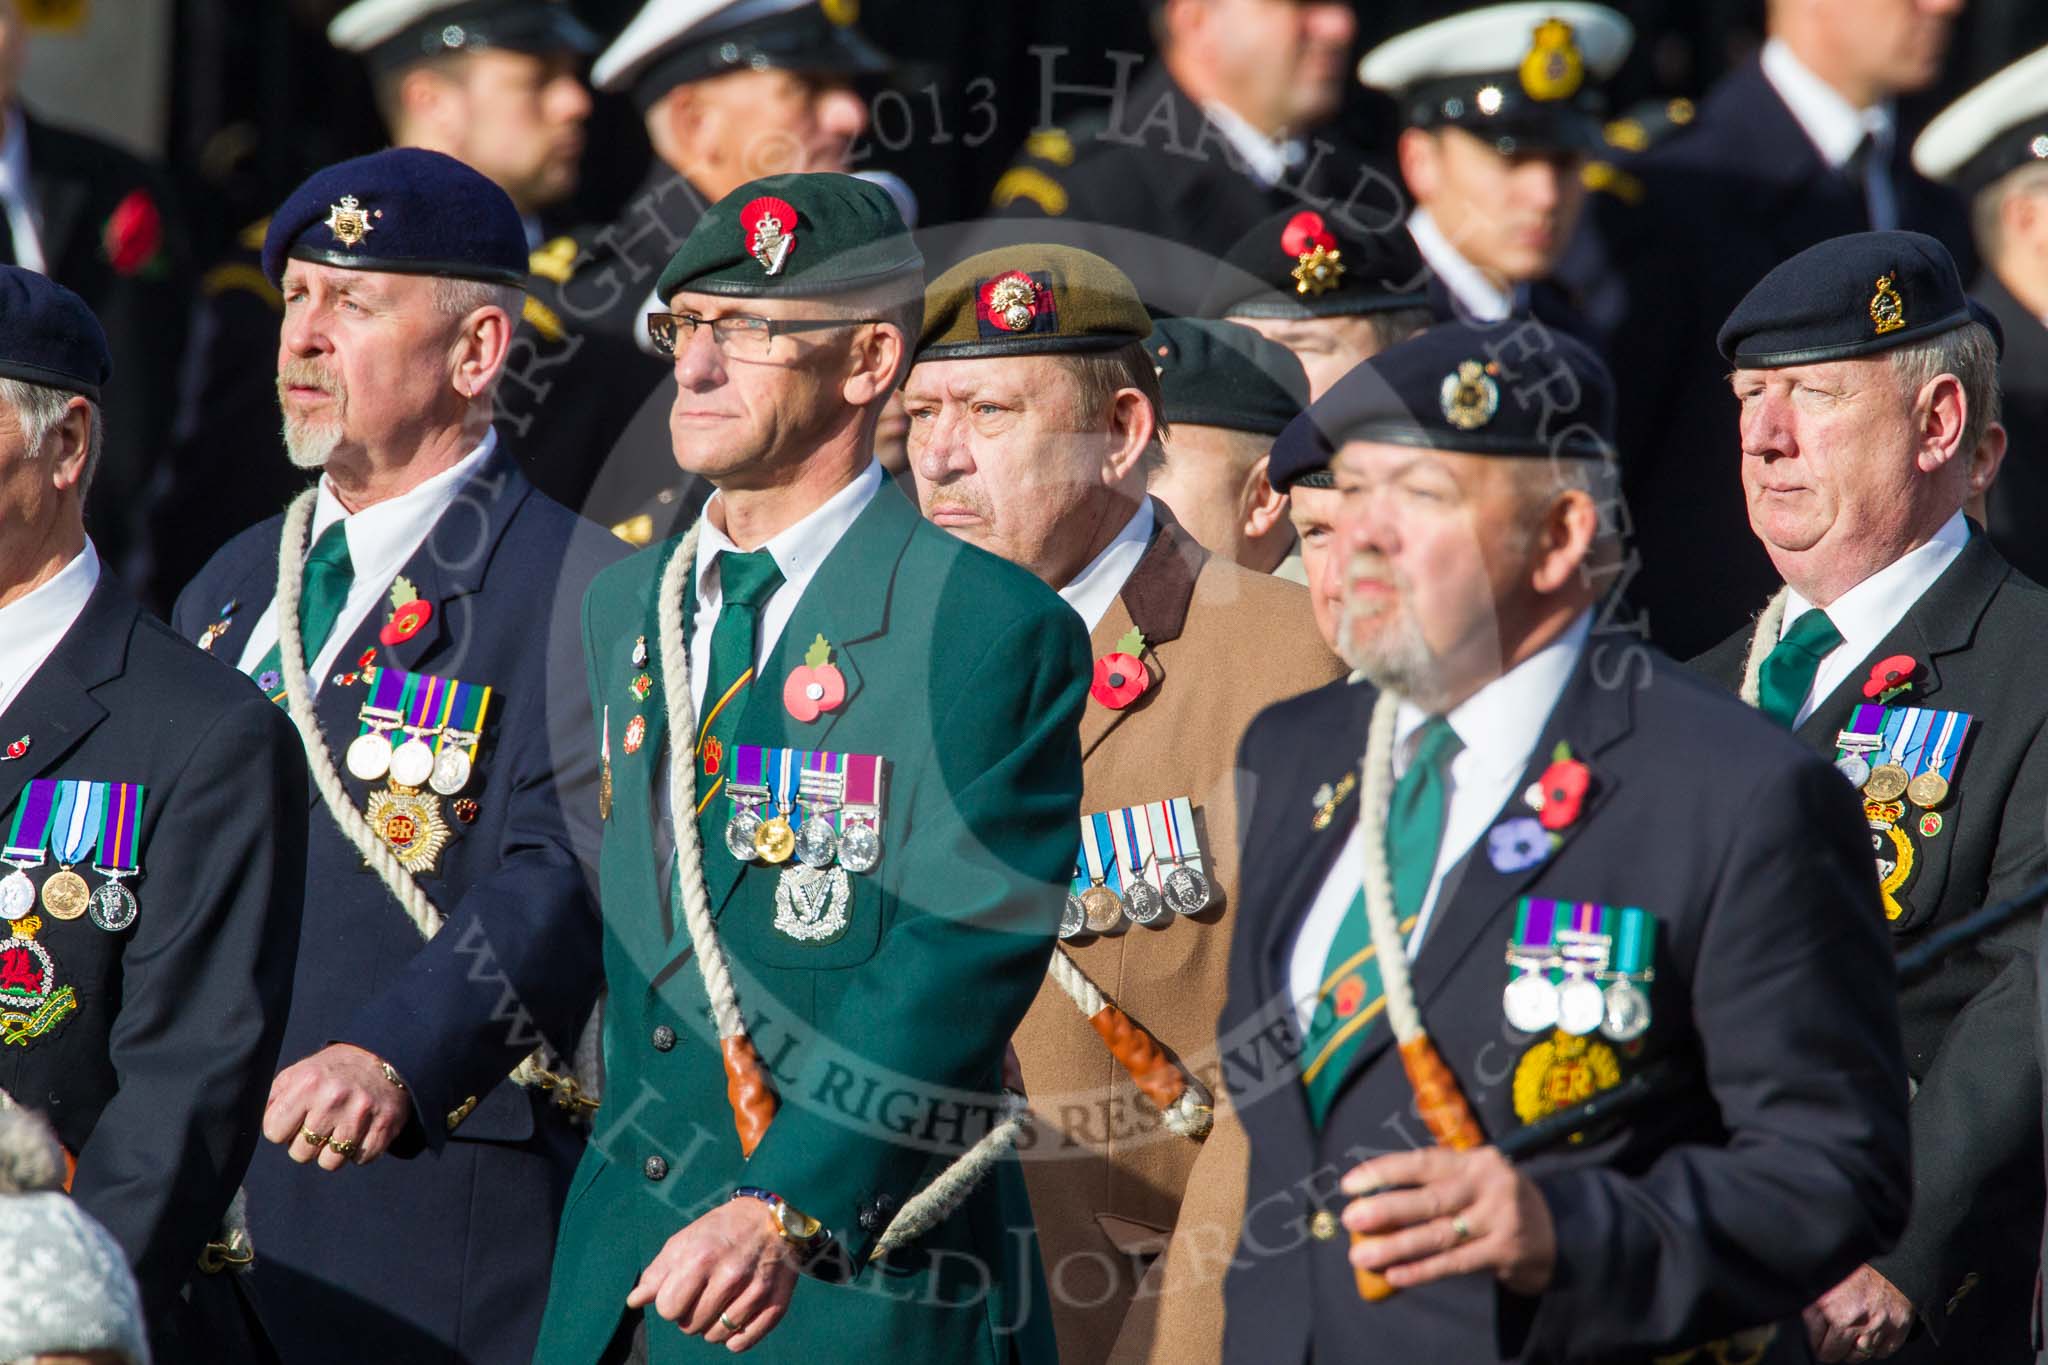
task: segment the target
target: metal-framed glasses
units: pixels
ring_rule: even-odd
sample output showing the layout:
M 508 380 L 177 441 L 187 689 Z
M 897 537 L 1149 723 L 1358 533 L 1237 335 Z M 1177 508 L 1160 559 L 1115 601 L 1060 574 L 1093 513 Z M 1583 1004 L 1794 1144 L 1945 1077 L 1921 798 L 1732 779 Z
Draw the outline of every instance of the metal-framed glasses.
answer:
M 710 320 L 693 314 L 656 312 L 645 317 L 649 337 L 659 354 L 671 358 L 690 343 L 699 327 L 709 326 L 715 347 L 723 354 L 740 358 L 765 359 L 771 356 L 776 336 L 834 329 L 884 321 L 876 318 L 771 319 L 753 315 L 733 315 Z

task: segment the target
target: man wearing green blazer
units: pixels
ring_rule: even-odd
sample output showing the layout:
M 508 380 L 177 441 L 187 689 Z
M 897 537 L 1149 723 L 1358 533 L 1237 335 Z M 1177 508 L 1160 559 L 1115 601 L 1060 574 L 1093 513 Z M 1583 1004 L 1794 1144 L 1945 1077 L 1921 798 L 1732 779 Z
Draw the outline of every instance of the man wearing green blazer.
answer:
M 800 173 L 746 184 L 708 211 L 659 279 L 651 335 L 673 358 L 679 390 L 670 425 L 678 465 L 718 488 L 691 534 L 650 548 L 597 578 L 583 612 L 595 744 L 603 762 L 606 1098 L 563 1218 L 537 1360 L 543 1365 L 711 1359 L 734 1349 L 807 1365 L 876 1351 L 919 1362 L 1031 1362 L 1054 1355 L 1038 1259 L 1000 1078 L 1005 1045 L 1043 980 L 1075 861 L 1081 784 L 1078 730 L 1091 664 L 1075 613 L 1032 576 L 923 522 L 871 457 L 875 420 L 905 371 L 921 314 L 923 261 L 886 194 L 848 176 Z

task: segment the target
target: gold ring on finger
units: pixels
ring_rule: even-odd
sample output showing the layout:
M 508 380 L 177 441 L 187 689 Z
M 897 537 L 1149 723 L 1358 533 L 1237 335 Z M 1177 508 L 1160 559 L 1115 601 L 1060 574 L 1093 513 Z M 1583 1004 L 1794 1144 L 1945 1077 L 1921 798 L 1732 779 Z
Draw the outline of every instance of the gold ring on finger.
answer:
M 313 1148 L 318 1149 L 326 1145 L 331 1140 L 328 1135 L 315 1134 L 309 1129 L 302 1126 L 300 1138 Z
M 1452 1218 L 1451 1223 L 1455 1243 L 1462 1243 L 1473 1237 L 1472 1229 L 1461 1212 Z
M 743 1330 L 742 1325 L 734 1322 L 723 1312 L 719 1312 L 718 1322 L 730 1332 L 736 1334 Z
M 337 1137 L 331 1137 L 327 1143 L 327 1148 L 335 1154 L 346 1157 L 353 1153 L 359 1145 L 355 1140 Z

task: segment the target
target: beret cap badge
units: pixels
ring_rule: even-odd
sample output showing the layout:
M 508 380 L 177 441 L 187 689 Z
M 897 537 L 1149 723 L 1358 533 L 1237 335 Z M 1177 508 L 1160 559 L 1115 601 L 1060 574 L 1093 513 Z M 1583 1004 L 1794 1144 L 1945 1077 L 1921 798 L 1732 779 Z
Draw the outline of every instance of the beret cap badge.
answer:
M 1888 273 L 1876 280 L 1874 294 L 1869 303 L 1869 313 L 1877 335 L 1883 335 L 1906 326 L 1903 299 L 1894 287 L 1895 273 Z
M 1500 399 L 1499 388 L 1493 376 L 1497 366 L 1466 359 L 1453 374 L 1445 375 L 1440 392 L 1441 409 L 1446 420 L 1460 430 L 1477 430 L 1490 422 L 1498 410 Z
M 1546 101 L 1569 99 L 1582 88 L 1585 72 L 1584 59 L 1576 44 L 1571 25 L 1553 17 L 1538 24 L 1534 31 L 1531 48 L 1520 64 L 1518 74 L 1524 90 L 1533 100 Z
M 354 195 L 343 195 L 339 203 L 330 205 L 330 213 L 325 225 L 337 242 L 351 249 L 359 245 L 373 228 L 369 213 L 363 209 Z
M 993 279 L 986 287 L 984 308 L 988 316 L 1010 331 L 1021 332 L 1029 328 L 1035 318 L 1038 290 L 1034 281 L 1021 272 L 1012 272 Z
M 1289 220 L 1281 235 L 1282 251 L 1297 258 L 1292 274 L 1298 295 L 1315 297 L 1339 286 L 1345 271 L 1336 239 L 1328 230 L 1321 215 L 1312 211 L 1301 211 Z
M 796 211 L 783 199 L 772 197 L 761 197 L 748 202 L 741 211 L 740 222 L 746 237 L 746 248 L 769 276 L 777 275 L 782 271 L 795 244 Z

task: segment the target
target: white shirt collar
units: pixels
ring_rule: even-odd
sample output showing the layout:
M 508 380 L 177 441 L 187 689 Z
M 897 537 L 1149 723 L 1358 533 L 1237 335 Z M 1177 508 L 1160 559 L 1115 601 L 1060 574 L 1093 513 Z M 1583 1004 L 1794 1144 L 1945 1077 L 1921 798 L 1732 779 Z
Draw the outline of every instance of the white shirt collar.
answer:
M 1781 38 L 1773 38 L 1765 43 L 1760 56 L 1762 71 L 1829 166 L 1839 168 L 1846 164 L 1866 135 L 1875 136 L 1879 153 L 1889 156 L 1895 134 L 1892 107 L 1888 101 L 1861 111 L 1804 64 Z
M 331 524 L 344 521 L 354 581 L 386 584 L 419 547 L 474 470 L 490 456 L 497 443 L 495 428 L 490 428 L 478 446 L 451 467 L 436 474 L 405 493 L 349 514 L 334 493 L 330 480 L 322 474 L 308 541 L 310 547 Z
M 16 601 L 0 609 L 0 713 L 5 711 L 33 675 L 39 670 L 82 613 L 100 578 L 100 562 L 89 537 L 81 550 L 54 577 Z
M 1141 499 L 1137 510 L 1114 539 L 1066 585 L 1058 590 L 1060 595 L 1080 616 L 1090 633 L 1096 629 L 1143 556 L 1157 526 L 1150 497 Z
M 1841 654 L 1853 661 L 1868 655 L 1951 564 L 1967 543 L 1969 531 L 1964 513 L 1958 509 L 1931 539 L 1849 589 L 1824 610 L 1844 641 L 1831 655 Z M 1780 630 L 1780 640 L 1814 604 L 1790 587 Z
M 24 111 L 18 103 L 8 107 L 5 112 L 5 132 L 0 137 L 0 195 L 11 197 L 28 194 L 30 183 Z
M 1268 137 L 1226 104 L 1210 99 L 1201 106 L 1205 116 L 1230 145 L 1254 176 L 1267 187 L 1278 184 L 1292 165 L 1299 161 L 1303 149 L 1298 141 L 1280 142 Z
M 883 475 L 878 461 L 872 460 L 852 481 L 822 504 L 758 548 L 769 551 L 784 579 L 778 595 L 787 590 L 791 602 L 800 599 L 818 568 L 879 490 Z M 719 583 L 712 570 L 719 553 L 742 551 L 706 514 L 698 542 L 695 563 L 700 620 L 715 612 L 723 597 Z M 706 507 L 706 513 L 721 495 L 715 493 Z
M 1417 207 L 1410 216 L 1407 226 L 1425 261 L 1469 315 L 1478 322 L 1498 321 L 1509 317 L 1513 306 L 1512 294 L 1503 290 L 1458 251 L 1434 220 L 1427 208 Z
M 1453 708 L 1446 717 L 1471 759 L 1492 775 L 1512 781 L 1520 776 L 1569 680 L 1590 631 L 1592 611 L 1583 611 L 1557 639 Z M 1428 716 L 1420 708 L 1405 700 L 1396 717 L 1395 735 L 1396 769 L 1403 770 L 1411 753 L 1411 741 Z

